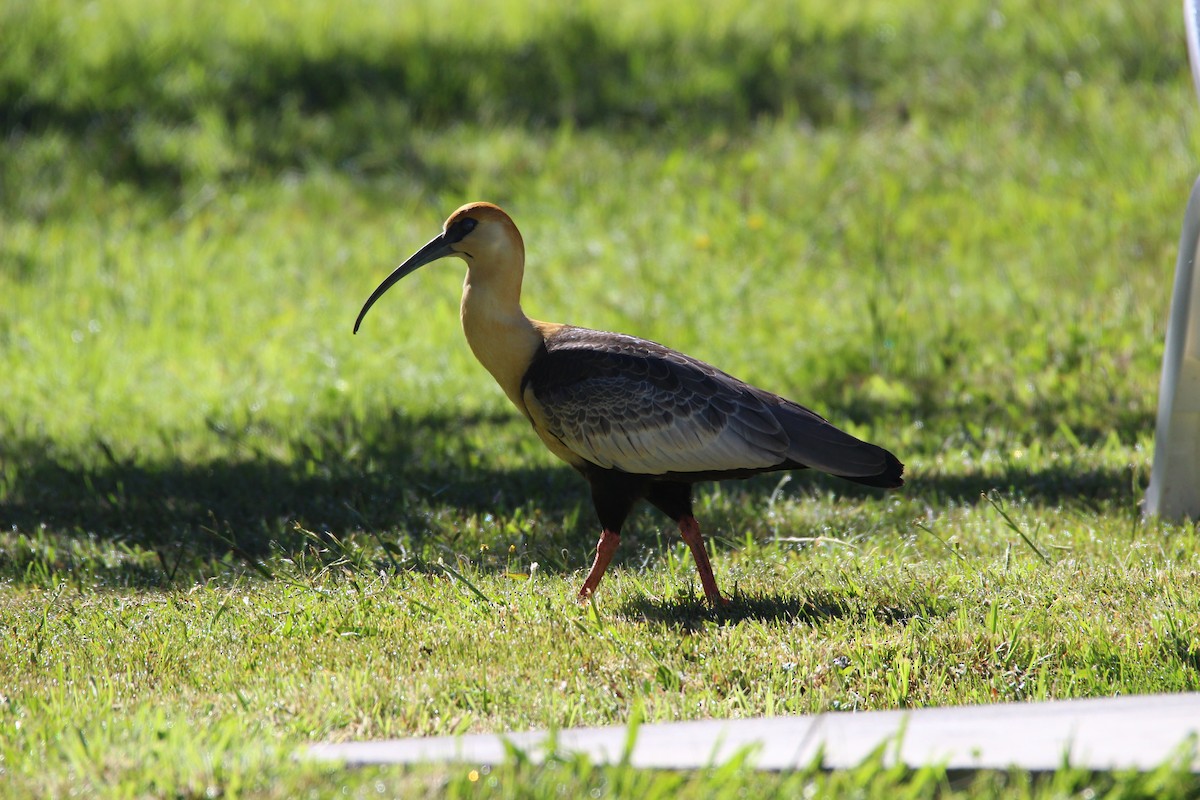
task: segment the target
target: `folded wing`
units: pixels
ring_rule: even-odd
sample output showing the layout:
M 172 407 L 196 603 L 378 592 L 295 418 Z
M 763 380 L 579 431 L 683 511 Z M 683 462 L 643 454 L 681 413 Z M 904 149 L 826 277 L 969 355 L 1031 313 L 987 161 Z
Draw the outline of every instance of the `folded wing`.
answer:
M 855 480 L 895 471 L 895 481 L 878 485 L 899 485 L 899 464 L 887 451 L 850 436 L 808 409 L 747 384 L 707 364 L 657 344 L 630 336 L 566 327 L 547 340 L 546 349 L 531 366 L 523 382 L 524 399 L 535 425 L 552 435 L 581 458 L 600 467 L 643 475 L 702 474 L 717 476 L 806 466 Z

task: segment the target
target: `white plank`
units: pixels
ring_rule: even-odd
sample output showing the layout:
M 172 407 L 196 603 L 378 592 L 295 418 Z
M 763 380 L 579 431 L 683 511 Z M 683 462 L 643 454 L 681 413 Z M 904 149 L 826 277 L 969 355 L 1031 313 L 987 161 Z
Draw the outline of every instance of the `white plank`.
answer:
M 824 768 L 853 768 L 882 744 L 888 764 L 898 758 L 912 767 L 938 763 L 949 769 L 1005 769 L 1011 766 L 1033 771 L 1051 771 L 1065 764 L 1099 770 L 1150 769 L 1180 756 L 1200 773 L 1196 742 L 1200 734 L 1200 693 L 889 711 L 831 713 L 809 716 L 649 724 L 639 727 L 629 762 L 641 768 L 692 769 L 720 764 L 751 747 L 751 763 L 761 769 L 780 770 L 806 767 L 822 752 Z M 478 764 L 500 764 L 507 758 L 506 742 L 536 760 L 544 757 L 552 735 L 536 731 L 501 735 L 492 734 L 314 745 L 307 750 L 310 757 L 342 761 L 351 765 L 454 761 Z M 553 737 L 558 754 L 585 754 L 595 763 L 618 763 L 625 753 L 630 731 L 625 727 L 565 729 Z

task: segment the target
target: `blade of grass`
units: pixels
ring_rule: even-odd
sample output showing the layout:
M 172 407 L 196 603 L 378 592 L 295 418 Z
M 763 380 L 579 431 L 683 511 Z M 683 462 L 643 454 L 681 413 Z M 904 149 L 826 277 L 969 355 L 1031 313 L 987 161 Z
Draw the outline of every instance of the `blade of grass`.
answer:
M 478 599 L 489 606 L 494 605 L 495 601 L 490 598 L 462 574 L 448 565 L 441 559 L 432 564 L 444 572 L 453 579 L 458 582 L 466 588 Z
M 1004 509 L 1000 502 L 993 498 L 987 493 L 981 493 L 981 495 L 1001 517 L 1007 526 L 1018 535 L 1046 566 L 1050 566 L 1052 562 L 1036 545 Z

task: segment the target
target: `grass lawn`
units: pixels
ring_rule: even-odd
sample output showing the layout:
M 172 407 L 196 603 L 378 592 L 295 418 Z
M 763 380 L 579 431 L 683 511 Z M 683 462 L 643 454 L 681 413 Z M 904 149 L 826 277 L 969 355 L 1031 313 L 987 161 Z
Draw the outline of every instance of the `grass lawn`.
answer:
M 1200 784 L 1170 764 L 1150 775 L 989 773 L 967 777 L 866 765 L 844 773 L 758 774 L 740 764 L 688 775 L 579 763 L 346 771 L 293 758 L 308 742 L 602 724 L 1090 697 L 1200 690 L 1200 538 L 1194 526 L 1143 520 L 1137 506 L 1148 481 L 1160 361 L 1179 226 L 1200 148 L 1181 23 L 1174 3 L 884 2 L 636 4 L 539 10 L 502 0 L 486 11 L 466 2 L 350 3 L 53 2 L 0 4 L 0 301 L 0 794 L 7 796 L 519 796 L 1188 797 Z M 436 232 L 447 213 L 469 199 L 495 200 L 513 214 L 529 248 L 524 305 L 532 316 L 651 337 L 794 399 L 895 452 L 907 465 L 908 486 L 888 494 L 805 473 L 700 487 L 696 508 L 729 609 L 705 607 L 690 556 L 665 517 L 637 512 L 593 606 L 573 601 L 598 534 L 584 482 L 548 454 L 467 349 L 458 325 L 459 262 L 432 265 L 385 296 L 353 337 L 354 315 L 382 276 Z

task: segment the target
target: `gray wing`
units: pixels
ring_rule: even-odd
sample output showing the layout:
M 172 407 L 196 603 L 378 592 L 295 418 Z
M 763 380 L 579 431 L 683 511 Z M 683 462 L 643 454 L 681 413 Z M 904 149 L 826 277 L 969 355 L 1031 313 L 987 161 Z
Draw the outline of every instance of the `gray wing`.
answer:
M 846 477 L 878 475 L 887 465 L 885 451 L 844 433 L 810 410 L 747 384 L 707 364 L 657 344 L 632 337 L 568 327 L 547 340 L 546 350 L 533 362 L 523 381 L 523 393 L 533 421 L 580 457 L 603 468 L 614 468 L 633 474 L 662 475 L 670 473 L 739 473 L 808 466 Z

